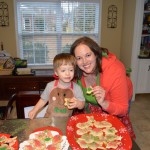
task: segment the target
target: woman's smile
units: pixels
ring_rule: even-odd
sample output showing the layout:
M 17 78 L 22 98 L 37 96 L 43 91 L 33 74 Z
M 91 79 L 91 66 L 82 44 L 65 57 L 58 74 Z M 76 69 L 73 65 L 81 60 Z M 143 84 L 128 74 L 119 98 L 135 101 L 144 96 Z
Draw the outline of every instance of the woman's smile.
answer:
M 86 69 L 90 69 L 91 65 L 91 63 L 87 63 L 89 64 L 83 64 L 83 67 Z

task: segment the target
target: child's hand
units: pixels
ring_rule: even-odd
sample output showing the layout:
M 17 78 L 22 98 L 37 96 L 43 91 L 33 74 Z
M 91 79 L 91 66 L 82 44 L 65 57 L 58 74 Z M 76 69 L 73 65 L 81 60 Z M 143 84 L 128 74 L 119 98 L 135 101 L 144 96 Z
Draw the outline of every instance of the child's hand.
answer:
M 75 109 L 73 108 L 83 109 L 85 105 L 85 101 L 81 101 L 77 99 L 74 97 L 72 98 L 66 98 L 67 103 L 66 101 L 65 103 L 68 109 Z
M 33 119 L 35 116 L 35 111 L 32 109 L 29 113 L 28 115 L 30 119 Z
M 70 109 L 77 108 L 77 99 L 73 97 L 74 98 L 66 98 L 65 101 L 65 106 L 67 106 L 69 110 Z

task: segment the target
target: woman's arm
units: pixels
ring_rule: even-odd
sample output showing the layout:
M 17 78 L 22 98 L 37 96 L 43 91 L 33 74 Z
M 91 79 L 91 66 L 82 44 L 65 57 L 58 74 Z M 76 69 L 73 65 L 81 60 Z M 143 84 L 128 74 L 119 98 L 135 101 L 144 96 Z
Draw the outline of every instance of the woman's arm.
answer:
M 106 68 L 104 70 L 100 77 L 101 79 L 100 85 L 102 89 L 101 90 L 102 99 L 99 99 L 97 98 L 98 103 L 102 106 L 103 110 L 107 111 L 109 114 L 121 116 L 125 115 L 128 111 L 128 107 L 129 95 L 128 90 L 129 92 L 127 81 L 126 73 L 124 65 L 118 60 L 115 60 L 114 63 L 113 63 Z
M 113 83 L 112 81 L 111 86 L 106 93 L 105 100 L 106 101 L 109 103 L 107 108 L 102 108 L 105 110 L 109 113 L 113 115 L 117 115 L 121 116 L 125 115 L 128 111 L 128 99 L 129 101 L 128 94 L 128 88 L 127 84 L 126 75 L 122 74 L 118 74 L 120 75 L 113 77 Z

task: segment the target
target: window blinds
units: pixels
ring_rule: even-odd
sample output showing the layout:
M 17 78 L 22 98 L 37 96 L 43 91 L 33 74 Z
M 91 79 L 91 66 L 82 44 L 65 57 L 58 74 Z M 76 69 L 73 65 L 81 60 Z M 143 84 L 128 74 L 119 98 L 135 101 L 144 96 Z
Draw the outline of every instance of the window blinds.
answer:
M 21 58 L 27 59 L 29 65 L 52 65 L 53 58 L 57 53 L 64 52 L 68 52 L 71 45 L 76 39 L 82 36 L 88 36 L 92 38 L 98 42 L 99 36 L 100 0 L 94 0 L 91 2 L 87 0 L 81 1 L 83 0 L 68 0 L 64 1 L 60 0 L 49 0 L 45 1 L 35 0 L 34 1 L 28 0 L 16 0 L 16 5 L 17 9 L 16 13 L 17 19 L 17 28 L 18 42 Z

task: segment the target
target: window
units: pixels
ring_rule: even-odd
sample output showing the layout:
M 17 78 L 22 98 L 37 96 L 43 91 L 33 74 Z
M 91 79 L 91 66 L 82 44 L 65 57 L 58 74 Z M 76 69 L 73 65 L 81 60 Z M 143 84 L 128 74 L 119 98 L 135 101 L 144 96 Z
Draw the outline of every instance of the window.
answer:
M 17 25 L 18 46 L 20 53 L 21 58 L 27 59 L 29 65 L 52 65 L 53 58 L 57 53 L 64 52 L 68 52 L 71 45 L 76 39 L 82 36 L 88 36 L 92 38 L 98 42 L 99 40 L 99 31 L 100 25 L 99 27 L 100 9 L 100 0 L 92 0 L 92 3 L 88 0 L 56 0 L 15 0 L 16 9 Z

